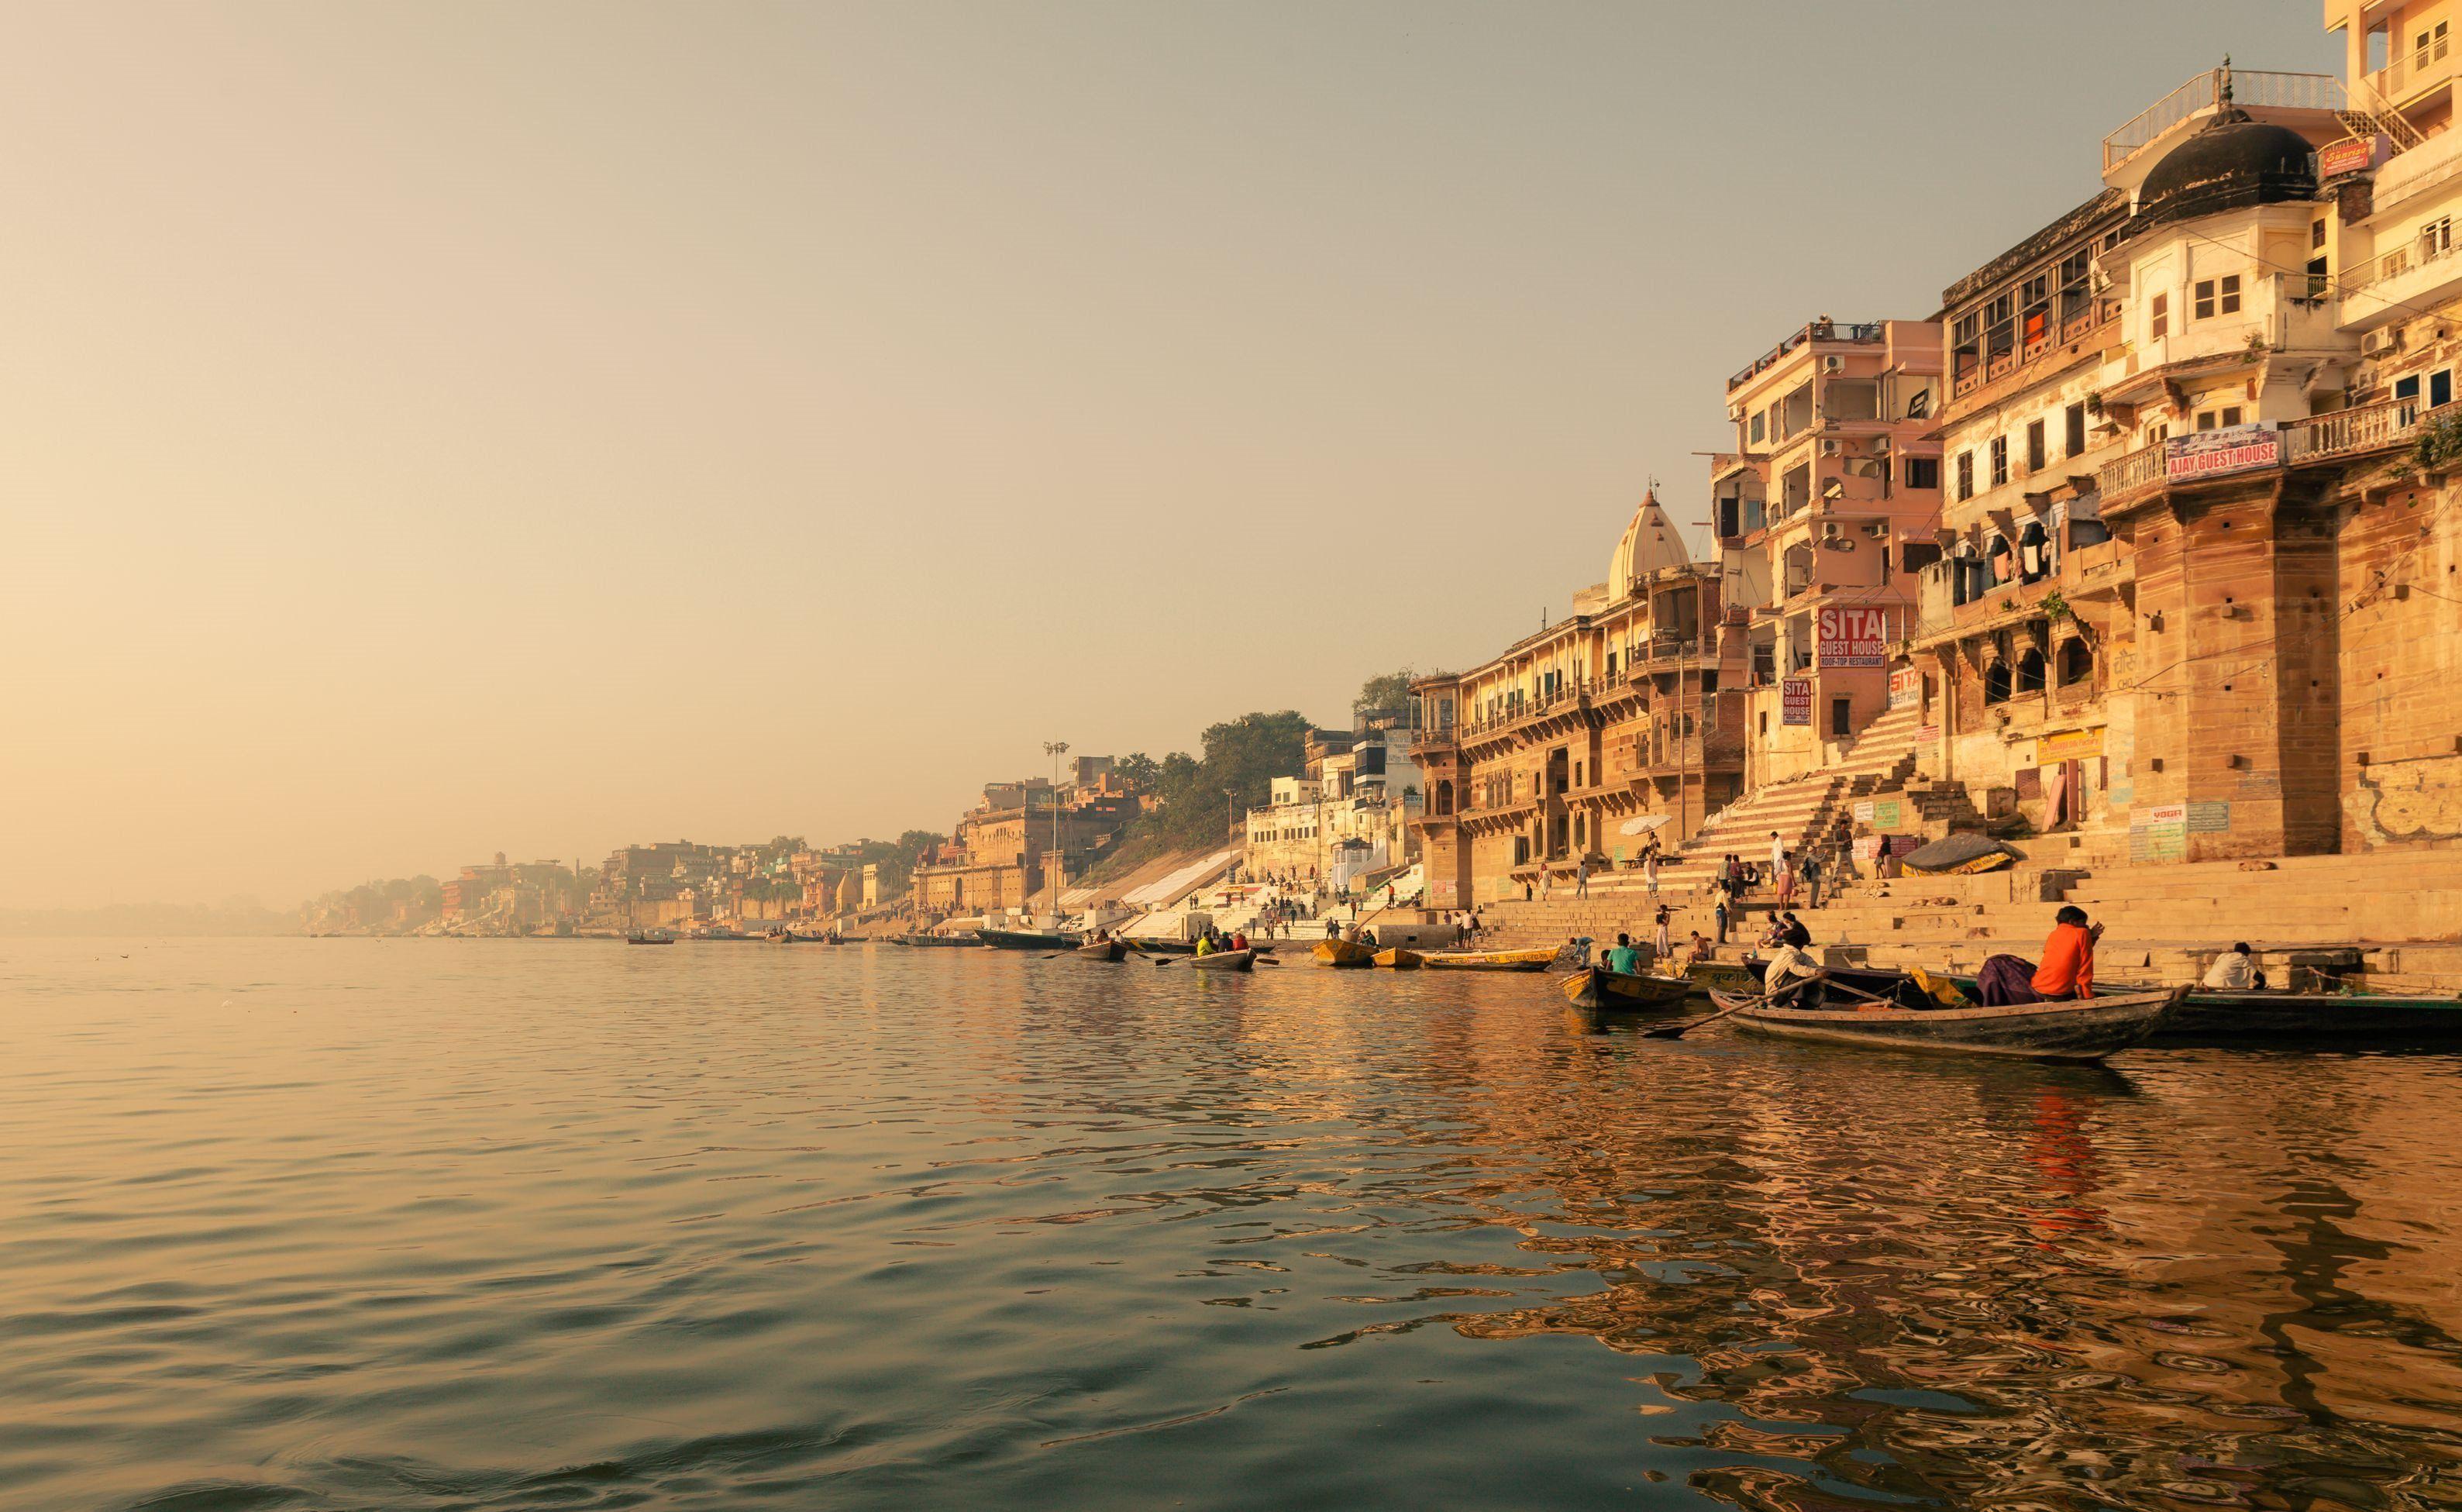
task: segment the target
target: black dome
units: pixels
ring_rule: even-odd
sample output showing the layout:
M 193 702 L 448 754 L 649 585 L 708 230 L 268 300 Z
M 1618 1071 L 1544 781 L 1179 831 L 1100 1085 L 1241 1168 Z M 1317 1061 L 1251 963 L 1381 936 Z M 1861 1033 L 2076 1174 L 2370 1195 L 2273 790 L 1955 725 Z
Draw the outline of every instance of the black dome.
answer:
M 2182 220 L 2246 206 L 2314 199 L 2318 189 L 2312 146 L 2303 137 L 2287 127 L 2258 122 L 2228 106 L 2157 162 L 2140 185 L 2138 217 L 2151 223 Z

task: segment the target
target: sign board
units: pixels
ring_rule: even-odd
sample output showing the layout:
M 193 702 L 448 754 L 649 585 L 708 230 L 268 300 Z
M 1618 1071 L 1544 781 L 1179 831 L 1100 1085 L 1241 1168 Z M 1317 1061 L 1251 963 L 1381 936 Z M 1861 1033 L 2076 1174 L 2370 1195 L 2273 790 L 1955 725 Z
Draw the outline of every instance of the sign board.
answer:
M 1850 815 L 1853 822 L 1858 824 L 1870 825 L 1875 819 L 1875 804 L 1870 800 L 1859 800 L 1852 803 L 1850 810 Z
M 1897 830 L 1903 823 L 1902 802 L 1896 799 L 1876 801 L 1873 823 L 1876 828 L 1882 830 Z
M 1917 668 L 1906 667 L 1892 670 L 1890 676 L 1887 707 L 1894 709 L 1914 704 L 1920 696 L 1922 675 Z
M 2185 805 L 2152 806 L 2145 810 L 2143 823 L 2132 823 L 2130 834 L 2132 860 L 2157 861 L 2185 859 L 2188 810 Z
M 2174 484 L 2199 481 L 2281 466 L 2281 433 L 2270 424 L 2255 423 L 2200 431 L 2165 440 L 2164 461 L 2166 481 Z
M 1885 837 L 1878 835 L 1865 835 L 1855 838 L 1852 844 L 1852 853 L 1858 861 L 1868 863 L 1877 860 L 1885 842 Z
M 1458 906 L 1458 885 L 1455 880 L 1448 878 L 1436 878 L 1430 882 L 1430 903 L 1433 908 L 1451 909 Z
M 1938 745 L 1941 738 L 1941 726 L 1936 724 L 1921 725 L 1917 732 L 1918 747 Z
M 2349 138 L 2322 145 L 2317 152 L 2317 173 L 2321 181 L 2373 168 L 2383 162 L 2388 140 L 2383 133 L 2365 137 Z
M 2104 755 L 2104 730 L 2099 727 L 2094 729 L 2055 733 L 2039 738 L 2037 745 L 2037 766 L 2049 767 L 2068 761 L 2092 759 Z
M 1812 680 L 1804 678 L 1788 678 L 1781 680 L 1782 724 L 1792 726 L 1809 726 L 1811 723 Z
M 1824 606 L 1817 614 L 1818 659 L 1823 667 L 1883 667 L 1887 636 L 1885 610 L 1877 607 Z

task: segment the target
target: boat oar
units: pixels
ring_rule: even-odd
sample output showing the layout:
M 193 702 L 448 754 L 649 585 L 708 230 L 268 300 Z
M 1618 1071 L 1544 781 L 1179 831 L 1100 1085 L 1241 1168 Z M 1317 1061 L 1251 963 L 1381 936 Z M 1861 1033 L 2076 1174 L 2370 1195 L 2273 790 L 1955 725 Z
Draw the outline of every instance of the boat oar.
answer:
M 1691 1030 L 1717 1022 L 1746 1008 L 1765 1004 L 1771 1000 L 1771 994 L 1763 993 L 1715 1013 L 1675 1024 L 1643 1030 L 1644 1037 L 1678 1039 Z M 1820 973 L 1813 976 L 1799 979 L 1784 989 L 1791 994 L 1800 991 L 1802 984 L 1823 979 Z

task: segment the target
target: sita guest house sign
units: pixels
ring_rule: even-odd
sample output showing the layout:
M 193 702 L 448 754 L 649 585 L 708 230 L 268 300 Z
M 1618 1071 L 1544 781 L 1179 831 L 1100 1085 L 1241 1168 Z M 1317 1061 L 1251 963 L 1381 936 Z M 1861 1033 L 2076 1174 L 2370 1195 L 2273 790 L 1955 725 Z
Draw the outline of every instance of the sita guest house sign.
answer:
M 1817 613 L 1818 658 L 1823 667 L 1880 667 L 1886 663 L 1887 621 L 1884 611 L 1876 607 L 1826 606 Z
M 2256 423 L 2216 428 L 2168 439 L 2164 443 L 2165 481 L 2173 484 L 2193 482 L 2280 466 L 2282 459 L 2280 432 L 2269 424 Z

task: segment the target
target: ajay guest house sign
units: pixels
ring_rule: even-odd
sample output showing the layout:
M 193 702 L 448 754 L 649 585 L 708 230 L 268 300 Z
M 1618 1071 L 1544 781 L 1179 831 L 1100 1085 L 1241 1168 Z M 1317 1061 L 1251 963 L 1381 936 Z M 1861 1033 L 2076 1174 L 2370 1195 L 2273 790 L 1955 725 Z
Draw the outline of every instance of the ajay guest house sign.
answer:
M 2166 440 L 2164 457 L 2166 481 L 2172 484 L 2194 482 L 2280 466 L 2282 459 L 2280 432 L 2269 423 L 2252 423 L 2204 430 Z

